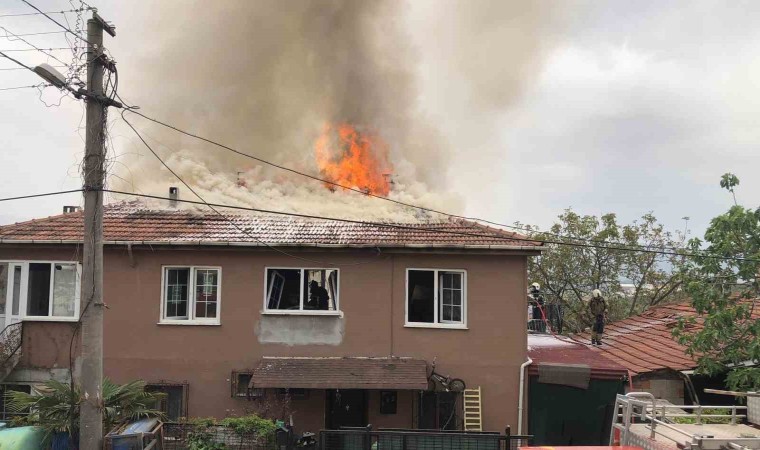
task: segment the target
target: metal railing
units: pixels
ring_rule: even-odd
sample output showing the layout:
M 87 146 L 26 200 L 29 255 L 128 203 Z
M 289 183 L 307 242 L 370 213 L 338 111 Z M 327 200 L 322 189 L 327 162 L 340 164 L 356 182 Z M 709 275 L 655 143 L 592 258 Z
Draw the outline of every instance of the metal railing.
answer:
M 355 429 L 324 430 L 319 433 L 319 450 L 515 450 L 521 446 L 527 446 L 533 436 L 519 436 L 494 432 L 478 432 L 401 429 L 384 429 L 374 430 L 370 427 Z
M 713 406 L 701 405 L 679 405 L 657 404 L 655 397 L 651 393 L 643 392 L 632 392 L 626 395 L 618 395 L 615 403 L 610 440 L 610 444 L 628 445 L 639 444 L 641 436 L 647 438 L 652 442 L 664 439 L 680 446 L 685 445 L 700 449 L 711 449 L 724 448 L 732 443 L 752 448 L 760 448 L 760 437 L 745 437 L 717 438 L 693 433 L 684 428 L 682 423 L 673 423 L 673 419 L 680 419 L 687 418 L 693 420 L 695 425 L 702 425 L 709 419 L 722 419 L 728 422 L 727 426 L 736 426 L 740 419 L 747 418 L 746 414 L 737 413 L 748 410 L 746 406 L 726 405 Z M 632 430 L 632 425 L 643 424 L 648 433 L 643 435 Z M 682 437 L 678 440 L 660 430 L 664 428 Z M 726 411 L 726 414 L 710 413 L 704 413 L 706 409 L 717 411 Z M 615 437 L 619 435 L 619 443 Z M 678 412 L 667 412 L 674 410 Z
M 17 354 L 22 345 L 23 337 L 23 322 L 18 322 L 7 325 L 0 333 L 0 371 L 12 357 Z

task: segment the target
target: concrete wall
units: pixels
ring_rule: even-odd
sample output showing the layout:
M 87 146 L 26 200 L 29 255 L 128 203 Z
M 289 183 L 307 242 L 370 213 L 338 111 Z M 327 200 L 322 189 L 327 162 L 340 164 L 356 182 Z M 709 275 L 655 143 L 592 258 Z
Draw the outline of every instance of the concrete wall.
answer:
M 311 259 L 331 262 L 325 266 L 340 267 L 340 307 L 344 317 L 262 317 L 265 266 L 296 267 L 307 264 L 276 252 L 247 249 L 223 248 L 188 249 L 134 248 L 132 260 L 124 247 L 108 247 L 105 252 L 104 299 L 108 307 L 105 312 L 104 373 L 118 383 L 138 378 L 152 383 L 161 380 L 189 383 L 189 416 L 221 416 L 238 414 L 251 406 L 251 401 L 230 397 L 230 371 L 254 368 L 261 356 L 399 356 L 420 358 L 431 362 L 437 356 L 438 372 L 464 379 L 469 387 L 482 386 L 484 425 L 486 430 L 502 430 L 508 425 L 516 428 L 519 367 L 526 357 L 526 256 L 406 253 L 384 253 L 378 256 L 363 251 L 343 252 L 305 252 L 300 254 Z M 406 268 L 466 269 L 467 273 L 468 330 L 405 328 Z M 209 265 L 222 266 L 221 326 L 160 325 L 161 265 Z M 24 348 L 25 366 L 66 363 L 72 324 L 34 323 Z M 369 423 L 391 427 L 410 427 L 412 420 L 412 393 L 399 395 L 399 413 L 394 416 L 379 416 L 379 392 L 370 393 Z M 0 259 L 48 259 L 71 260 L 81 253 L 71 249 L 35 249 L 1 246 Z M 296 420 L 314 430 L 324 425 L 324 392 L 312 395 L 294 408 Z M 315 335 L 319 344 L 305 344 Z
M 643 391 L 651 393 L 658 399 L 663 399 L 677 405 L 683 405 L 685 400 L 684 393 L 684 381 L 676 375 L 671 373 L 656 373 L 643 374 L 633 377 L 632 382 L 634 391 Z

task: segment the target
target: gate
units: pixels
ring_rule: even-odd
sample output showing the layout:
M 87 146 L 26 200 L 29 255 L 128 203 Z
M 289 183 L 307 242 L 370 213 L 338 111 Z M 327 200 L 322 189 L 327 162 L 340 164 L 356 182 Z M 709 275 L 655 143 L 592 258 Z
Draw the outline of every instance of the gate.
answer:
M 324 430 L 320 432 L 319 445 L 319 450 L 515 450 L 521 446 L 529 446 L 532 436 L 519 436 L 509 434 L 509 428 L 505 434 L 494 432 L 475 432 L 453 431 L 397 429 L 385 429 L 373 430 L 370 425 L 366 428 L 333 430 Z

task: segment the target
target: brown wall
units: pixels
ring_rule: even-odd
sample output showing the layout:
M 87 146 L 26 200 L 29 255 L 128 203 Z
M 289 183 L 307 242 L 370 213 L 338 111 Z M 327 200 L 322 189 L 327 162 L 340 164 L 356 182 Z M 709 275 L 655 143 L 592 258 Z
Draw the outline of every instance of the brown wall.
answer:
M 262 356 L 399 356 L 420 358 L 430 361 L 437 356 L 438 372 L 464 379 L 470 387 L 482 386 L 484 429 L 502 431 L 506 425 L 516 425 L 519 367 L 526 357 L 525 294 L 526 256 L 402 253 L 372 256 L 362 252 L 309 252 L 301 254 L 313 260 L 330 261 L 325 266 L 340 266 L 340 306 L 345 318 L 322 317 L 318 320 L 342 321 L 344 335 L 338 345 L 311 345 L 261 344 L 257 335 L 262 319 L 265 266 L 297 267 L 308 264 L 278 253 L 236 248 L 184 249 L 134 248 L 134 268 L 124 247 L 108 247 L 105 253 L 104 300 L 109 307 L 105 312 L 105 374 L 120 382 L 138 378 L 148 381 L 187 381 L 190 386 L 189 415 L 194 416 L 221 416 L 237 414 L 250 405 L 246 400 L 231 398 L 229 380 L 231 371 L 252 368 Z M 405 277 L 407 268 L 467 269 L 468 330 L 405 328 Z M 161 265 L 220 265 L 222 269 L 221 326 L 159 325 Z M 402 399 L 410 404 L 412 396 L 399 395 L 399 413 L 396 418 L 379 416 L 378 395 L 375 391 L 370 398 L 370 422 L 379 426 L 406 427 L 412 425 L 411 407 L 402 406 Z M 0 247 L 0 259 L 72 259 L 76 253 L 73 248 L 60 250 Z M 316 429 L 324 417 L 324 393 L 311 396 L 298 407 L 295 417 Z M 60 338 L 50 338 L 55 347 L 38 344 L 26 349 L 28 362 L 56 360 L 46 353 L 60 348 Z M 70 330 L 57 330 L 64 335 L 70 337 Z

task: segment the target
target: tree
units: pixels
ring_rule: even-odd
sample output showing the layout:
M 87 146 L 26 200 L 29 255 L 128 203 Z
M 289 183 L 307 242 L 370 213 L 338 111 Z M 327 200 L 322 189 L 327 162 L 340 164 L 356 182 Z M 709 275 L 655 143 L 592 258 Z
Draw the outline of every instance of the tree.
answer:
M 728 173 L 721 178 L 720 186 L 732 194 L 734 205 L 725 213 L 714 218 L 705 233 L 704 240 L 693 239 L 688 243 L 692 253 L 700 252 L 706 256 L 692 259 L 683 267 L 686 292 L 691 298 L 698 315 L 682 319 L 673 333 L 683 345 L 687 346 L 687 352 L 698 360 L 698 372 L 710 375 L 727 374 L 726 383 L 733 389 L 746 389 L 755 390 L 760 388 L 760 368 L 744 366 L 760 364 L 760 320 L 755 313 L 756 303 L 760 294 L 758 275 L 760 267 L 760 208 L 753 210 L 738 205 L 734 191 L 740 180 L 735 175 Z
M 29 413 L 26 423 L 42 426 L 49 437 L 54 433 L 64 432 L 73 437 L 78 436 L 79 408 L 83 398 L 81 390 L 66 383 L 52 380 L 45 383 L 40 394 L 28 394 L 24 392 L 11 391 L 6 394 L 7 409 L 16 413 Z M 109 431 L 117 424 L 127 420 L 135 420 L 148 417 L 156 417 L 163 418 L 163 413 L 154 408 L 165 394 L 145 392 L 145 383 L 138 380 L 121 385 L 111 382 L 107 377 L 103 382 L 104 422 L 104 430 Z
M 586 310 L 586 300 L 594 289 L 600 289 L 608 302 L 608 320 L 618 320 L 673 298 L 678 294 L 681 281 L 678 272 L 672 269 L 681 265 L 682 258 L 678 255 L 659 254 L 656 249 L 667 248 L 676 249 L 683 244 L 683 236 L 667 232 L 651 213 L 629 225 L 621 226 L 615 214 L 606 214 L 600 217 L 579 215 L 569 208 L 558 216 L 558 220 L 547 232 L 542 232 L 533 227 L 530 236 L 548 242 L 541 256 L 531 259 L 529 263 L 529 281 L 540 283 L 548 302 L 557 302 L 565 307 L 565 331 L 578 332 L 591 325 L 592 319 Z M 623 282 L 633 287 L 623 290 Z M 653 252 L 633 251 L 642 248 Z

